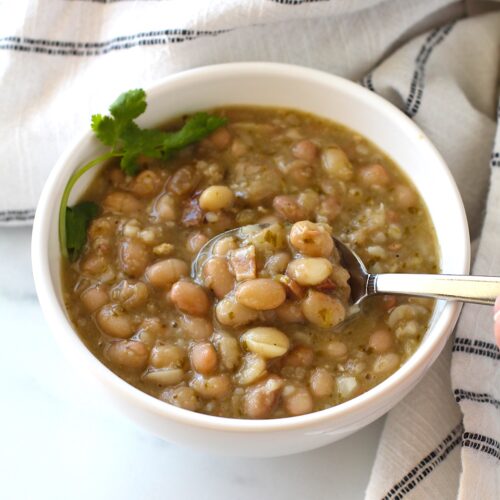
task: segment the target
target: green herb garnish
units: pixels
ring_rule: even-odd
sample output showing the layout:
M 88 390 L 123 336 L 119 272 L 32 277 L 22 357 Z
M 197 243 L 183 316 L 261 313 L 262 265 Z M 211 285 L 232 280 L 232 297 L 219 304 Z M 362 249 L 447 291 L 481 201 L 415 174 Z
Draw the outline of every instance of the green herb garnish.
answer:
M 147 109 L 146 94 L 141 88 L 122 93 L 109 108 L 110 115 L 92 115 L 91 127 L 98 139 L 112 149 L 77 169 L 70 178 L 62 196 L 59 215 L 59 234 L 62 256 L 76 261 L 85 244 L 88 225 L 98 212 L 95 204 L 84 202 L 71 208 L 67 206 L 70 193 L 79 178 L 90 169 L 114 157 L 120 157 L 120 168 L 128 175 L 137 175 L 139 168 L 137 160 L 140 155 L 166 160 L 174 153 L 200 140 L 227 123 L 227 119 L 204 113 L 198 113 L 188 118 L 180 130 L 173 132 L 141 128 L 133 121 Z
M 84 247 L 86 240 L 86 231 L 91 220 L 96 217 L 99 212 L 99 208 L 98 205 L 92 202 L 82 202 L 72 207 L 68 207 L 66 211 L 66 225 L 67 229 L 66 236 L 66 243 L 69 259 L 73 262 L 78 256 Z

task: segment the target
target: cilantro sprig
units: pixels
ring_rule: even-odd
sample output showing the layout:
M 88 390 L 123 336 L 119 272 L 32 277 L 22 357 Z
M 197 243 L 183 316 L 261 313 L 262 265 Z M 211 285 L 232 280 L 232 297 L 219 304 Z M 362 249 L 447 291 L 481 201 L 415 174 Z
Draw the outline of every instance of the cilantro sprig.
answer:
M 91 202 L 84 202 L 72 207 L 68 207 L 69 196 L 77 181 L 90 169 L 114 157 L 120 158 L 120 167 L 126 175 L 136 175 L 139 170 L 138 161 L 139 156 L 168 160 L 176 152 L 202 139 L 226 123 L 227 119 L 205 113 L 197 113 L 187 119 L 180 130 L 172 132 L 166 132 L 154 129 L 142 129 L 134 120 L 144 113 L 147 107 L 146 94 L 143 89 L 134 89 L 120 95 L 109 108 L 110 115 L 96 114 L 92 116 L 91 127 L 97 138 L 104 144 L 110 147 L 110 150 L 77 169 L 70 178 L 62 196 L 59 214 L 59 236 L 62 255 L 71 260 L 76 260 L 82 251 L 86 241 L 87 228 L 91 221 L 98 213 L 98 206 Z

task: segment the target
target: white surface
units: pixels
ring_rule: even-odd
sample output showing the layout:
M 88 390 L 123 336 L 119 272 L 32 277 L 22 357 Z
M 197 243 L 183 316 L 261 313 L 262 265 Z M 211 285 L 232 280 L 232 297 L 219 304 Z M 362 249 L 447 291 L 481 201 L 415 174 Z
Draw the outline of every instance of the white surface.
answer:
M 60 251 L 58 243 L 57 216 L 61 196 L 72 172 L 98 152 L 97 140 L 88 132 L 64 153 L 52 170 L 39 201 L 33 229 L 33 269 L 38 296 L 45 316 L 66 356 L 87 375 L 92 375 L 103 384 L 109 395 L 125 413 L 152 432 L 171 441 L 212 452 L 233 455 L 236 448 L 242 456 L 257 457 L 282 455 L 314 449 L 342 438 L 371 423 L 399 402 L 418 382 L 440 353 L 457 320 L 460 304 L 438 302 L 427 332 L 419 349 L 396 373 L 369 391 L 340 405 L 321 411 L 286 419 L 255 420 L 227 419 L 185 411 L 174 406 L 164 404 L 127 384 L 100 363 L 88 350 L 76 333 L 64 310 L 60 282 Z M 461 274 L 468 271 L 469 255 L 469 241 L 463 205 L 451 175 L 439 154 L 422 132 L 410 119 L 390 103 L 371 92 L 347 80 L 325 73 L 298 66 L 264 63 L 240 63 L 209 66 L 171 76 L 146 89 L 148 97 L 148 111 L 139 119 L 142 125 L 151 127 L 180 113 L 237 103 L 294 107 L 338 121 L 366 136 L 390 154 L 414 182 L 425 200 L 437 233 L 441 256 L 440 268 L 444 273 Z M 77 191 L 81 190 L 85 184 L 85 176 L 78 182 Z M 443 211 L 443 199 L 448 200 Z M 92 175 L 88 171 L 87 183 Z
M 213 457 L 171 445 L 143 431 L 120 414 L 84 379 L 77 377 L 77 372 L 60 353 L 44 320 L 34 292 L 29 256 L 30 228 L 0 230 L 0 494 L 0 498 L 11 500 L 76 500 L 147 499 L 248 500 L 262 499 L 289 500 L 307 498 L 318 500 L 335 498 L 353 500 L 361 499 L 368 479 L 382 425 L 381 419 L 346 439 L 315 451 L 288 457 L 268 459 L 238 459 Z

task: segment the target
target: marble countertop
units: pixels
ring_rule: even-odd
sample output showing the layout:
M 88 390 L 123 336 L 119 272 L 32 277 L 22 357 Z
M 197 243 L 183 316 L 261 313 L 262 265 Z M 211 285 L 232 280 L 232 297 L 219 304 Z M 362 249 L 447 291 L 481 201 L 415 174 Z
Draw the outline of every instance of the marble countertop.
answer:
M 348 438 L 318 450 L 288 457 L 268 459 L 239 459 L 209 456 L 169 444 L 147 433 L 129 421 L 93 390 L 90 382 L 80 377 L 59 351 L 44 320 L 35 294 L 30 265 L 30 242 L 31 228 L 0 228 L 0 396 L 0 498 L 12 500 L 54 500 L 167 499 L 192 499 L 203 500 L 272 498 L 276 500 L 303 499 L 361 499 L 369 477 L 383 423 L 382 418 Z

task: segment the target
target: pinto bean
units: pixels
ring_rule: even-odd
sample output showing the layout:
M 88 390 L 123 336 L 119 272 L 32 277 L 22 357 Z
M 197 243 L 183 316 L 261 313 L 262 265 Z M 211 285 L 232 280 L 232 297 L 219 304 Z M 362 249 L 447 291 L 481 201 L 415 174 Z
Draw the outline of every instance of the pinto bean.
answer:
M 307 218 L 307 213 L 305 209 L 298 203 L 296 197 L 289 195 L 278 195 L 273 200 L 273 207 L 276 212 L 286 220 L 294 222 Z
M 132 369 L 136 370 L 145 368 L 147 364 L 149 354 L 149 350 L 143 342 L 133 340 L 124 340 L 111 343 L 105 351 L 105 355 L 114 363 L 128 369 Z
M 172 193 L 179 196 L 183 196 L 191 194 L 194 190 L 198 184 L 200 180 L 200 175 L 197 170 L 192 167 L 182 167 L 174 173 L 167 183 L 167 190 Z
M 368 187 L 377 186 L 384 186 L 390 183 L 391 179 L 385 167 L 380 164 L 372 164 L 361 167 L 358 171 L 358 174 L 360 181 L 363 185 Z
M 128 338 L 132 336 L 133 332 L 133 324 L 131 316 L 126 312 L 125 312 L 121 306 L 109 304 L 109 305 L 102 307 L 96 315 L 96 320 L 99 327 L 104 333 L 110 336 L 120 338 Z
M 311 395 L 307 388 L 303 387 L 296 387 L 291 391 L 289 392 L 285 390 L 283 393 L 283 404 L 288 414 L 292 416 L 302 415 L 308 413 L 310 413 L 313 409 L 313 400 Z
M 161 221 L 165 222 L 174 221 L 176 218 L 176 211 L 175 200 L 169 194 L 165 194 L 160 197 L 156 203 L 155 210 L 158 217 Z
M 211 134 L 208 138 L 210 142 L 217 150 L 222 151 L 226 149 L 231 145 L 232 139 L 232 135 L 226 127 L 220 127 Z
M 136 283 L 124 280 L 114 287 L 111 293 L 113 300 L 121 303 L 125 309 L 129 310 L 138 308 L 142 306 L 147 302 L 149 295 L 148 288 L 146 284 L 140 281 Z
M 109 212 L 126 215 L 131 215 L 138 212 L 142 209 L 143 205 L 136 197 L 129 193 L 119 191 L 115 191 L 108 194 L 103 200 L 102 205 L 105 212 Z
M 243 412 L 248 418 L 261 419 L 269 417 L 278 404 L 285 381 L 276 375 L 271 375 L 264 380 L 253 386 L 249 387 L 245 393 L 243 400 Z
M 324 368 L 319 367 L 313 370 L 310 376 L 309 383 L 312 391 L 315 396 L 320 397 L 324 397 L 332 395 L 335 389 L 335 381 L 333 375 Z
M 252 309 L 259 310 L 269 310 L 274 309 L 281 305 L 286 300 L 286 295 L 285 290 L 281 284 L 271 279 L 259 278 L 241 283 L 236 290 L 236 300 L 241 304 Z
M 95 311 L 109 302 L 109 296 L 108 291 L 106 286 L 101 284 L 97 284 L 99 285 L 92 286 L 88 288 L 80 295 L 80 299 L 85 307 L 90 313 Z
M 141 241 L 134 239 L 125 239 L 120 244 L 120 265 L 122 270 L 131 277 L 137 278 L 143 275 L 146 268 L 150 264 L 151 255 L 147 246 Z
M 304 160 L 308 162 L 314 161 L 317 156 L 318 150 L 317 146 L 312 141 L 308 140 L 302 140 L 294 145 L 292 149 L 292 153 L 296 158 Z
M 151 284 L 155 287 L 162 288 L 167 288 L 181 278 L 188 275 L 189 271 L 187 264 L 179 259 L 171 258 L 157 262 L 146 269 L 146 277 Z
M 185 281 L 179 281 L 173 285 L 170 294 L 170 298 L 173 304 L 182 312 L 196 316 L 202 316 L 206 315 L 210 307 L 210 302 L 203 288 L 196 284 Z
M 209 399 L 222 399 L 228 395 L 232 386 L 230 378 L 227 374 L 221 374 L 219 375 L 215 375 L 207 378 L 200 375 L 195 376 L 190 383 L 191 387 L 200 395 L 204 398 Z
M 308 221 L 296 222 L 291 228 L 289 238 L 291 243 L 299 252 L 312 257 L 327 257 L 331 255 L 334 247 L 334 243 L 332 237 L 322 225 L 313 223 Z
M 323 169 L 328 176 L 332 178 L 346 181 L 351 180 L 354 174 L 353 168 L 345 152 L 339 146 L 332 146 L 322 151 L 321 160 Z
M 394 343 L 393 335 L 389 330 L 385 329 L 381 329 L 373 332 L 370 336 L 368 345 L 377 353 L 382 353 L 386 352 L 391 349 Z
M 218 360 L 216 351 L 213 345 L 209 342 L 200 343 L 194 344 L 190 351 L 189 355 L 191 364 L 194 370 L 204 375 L 207 375 L 214 372 L 217 367 Z
M 221 257 L 212 257 L 203 265 L 203 274 L 205 286 L 213 291 L 217 298 L 222 298 L 232 290 L 235 282 L 233 274 L 229 270 L 227 260 Z
M 216 307 L 216 316 L 218 321 L 223 325 L 233 327 L 243 326 L 255 320 L 258 316 L 258 312 L 239 303 L 232 297 L 228 296 L 221 300 Z
M 150 359 L 151 365 L 155 368 L 164 368 L 168 367 L 181 368 L 186 357 L 185 350 L 173 344 L 157 344 L 151 352 Z
M 301 258 L 291 261 L 287 268 L 287 274 L 293 279 L 303 286 L 311 286 L 318 285 L 329 277 L 333 269 L 333 266 L 330 261 L 324 258 L 317 258 Z
M 184 386 L 180 386 L 172 389 L 168 389 L 160 395 L 160 399 L 169 403 L 173 405 L 187 410 L 194 411 L 198 411 L 201 405 L 199 400 L 195 392 L 192 388 Z
M 203 211 L 217 212 L 221 210 L 230 208 L 234 201 L 234 195 L 230 188 L 221 184 L 220 186 L 211 186 L 205 189 L 201 194 L 199 198 L 199 205 Z
M 201 340 L 209 338 L 213 332 L 213 327 L 211 322 L 206 318 L 184 315 L 179 320 L 180 326 L 183 332 L 187 335 L 194 340 Z
M 341 302 L 335 297 L 330 296 L 317 291 L 309 290 L 307 296 L 304 300 L 302 306 L 302 311 L 307 320 L 317 326 L 324 328 L 331 328 L 344 320 L 346 313 L 345 309 Z
M 156 195 L 161 189 L 162 181 L 160 177 L 157 173 L 152 170 L 147 169 L 139 173 L 133 180 L 130 186 L 130 190 L 136 195 L 142 198 L 150 198 Z

